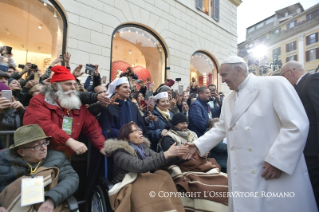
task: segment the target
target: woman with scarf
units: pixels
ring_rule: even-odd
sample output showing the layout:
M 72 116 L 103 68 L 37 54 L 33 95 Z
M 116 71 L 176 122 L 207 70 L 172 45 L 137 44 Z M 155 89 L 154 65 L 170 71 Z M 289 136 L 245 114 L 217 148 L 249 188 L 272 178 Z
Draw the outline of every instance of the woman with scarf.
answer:
M 196 154 L 189 160 L 181 160 L 177 166 L 172 166 L 168 168 L 168 171 L 171 175 L 178 190 L 182 192 L 198 193 L 199 195 L 195 197 L 194 196 L 189 198 L 182 196 L 182 201 L 186 209 L 190 211 L 214 211 L 219 212 L 224 211 L 228 211 L 228 197 L 203 195 L 206 192 L 211 193 L 224 192 L 228 192 L 228 180 L 226 174 L 220 171 L 221 168 L 214 158 L 207 158 L 207 153 L 203 158 Z M 186 116 L 182 113 L 176 113 L 170 123 L 171 127 L 164 137 L 160 140 L 159 145 L 162 147 L 163 151 L 166 151 L 175 145 L 179 145 L 183 146 L 187 143 L 192 143 L 197 137 L 196 133 L 188 129 L 188 121 Z
M 169 108 L 169 104 L 168 93 L 166 92 L 162 92 L 157 94 L 154 98 L 156 106 L 152 112 L 153 115 L 157 117 L 157 121 L 152 121 L 149 123 L 148 130 L 148 138 L 150 139 L 151 143 L 151 149 L 153 150 L 157 150 L 157 145 L 160 139 L 167 133 L 167 129 L 169 128 L 167 124 L 172 119 L 174 114 L 167 108 Z
M 152 191 L 160 195 L 160 192 L 176 192 L 173 180 L 166 171 L 159 170 L 154 173 L 146 173 L 158 169 L 161 167 L 168 166 L 179 161 L 181 156 L 182 156 L 188 152 L 188 148 L 185 146 L 179 146 L 173 145 L 165 152 L 156 153 L 149 148 L 150 144 L 149 140 L 143 136 L 142 131 L 136 123 L 130 121 L 130 123 L 123 125 L 119 131 L 117 139 L 110 139 L 106 140 L 104 149 L 107 155 L 113 155 L 115 166 L 114 164 L 113 171 L 114 175 L 111 179 L 112 184 L 116 184 L 109 192 L 109 198 L 113 210 L 118 211 L 135 211 L 136 207 L 140 211 L 184 211 L 183 208 L 182 203 L 179 198 L 173 195 L 169 197 L 150 196 L 150 192 Z
M 131 92 L 129 84 L 127 77 L 122 77 L 114 80 L 109 86 L 107 93 L 110 97 L 117 94 L 117 99 L 114 101 L 119 104 L 111 104 L 106 107 L 101 113 L 99 120 L 100 125 L 102 129 L 103 134 L 107 140 L 107 138 L 116 138 L 118 134 L 120 129 L 124 124 L 134 121 L 141 128 L 144 135 L 147 135 L 147 132 L 143 118 L 140 113 L 136 105 L 129 100 L 129 97 Z

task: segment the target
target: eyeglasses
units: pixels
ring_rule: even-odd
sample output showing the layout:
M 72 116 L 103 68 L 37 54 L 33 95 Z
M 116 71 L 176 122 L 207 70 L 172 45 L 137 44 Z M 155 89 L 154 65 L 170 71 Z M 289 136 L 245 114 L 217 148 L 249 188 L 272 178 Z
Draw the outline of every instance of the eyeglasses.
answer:
M 45 141 L 41 144 L 39 144 L 33 147 L 24 147 L 24 149 L 32 148 L 33 149 L 36 151 L 39 151 L 42 147 L 42 146 L 46 147 L 51 143 L 49 142 L 51 141 L 47 140 Z
M 288 70 L 281 74 L 281 76 L 283 76 L 284 78 L 285 74 L 286 73 L 291 70 L 289 68 Z
M 138 128 L 133 130 L 129 133 L 138 132 L 142 132 L 142 129 L 140 128 Z

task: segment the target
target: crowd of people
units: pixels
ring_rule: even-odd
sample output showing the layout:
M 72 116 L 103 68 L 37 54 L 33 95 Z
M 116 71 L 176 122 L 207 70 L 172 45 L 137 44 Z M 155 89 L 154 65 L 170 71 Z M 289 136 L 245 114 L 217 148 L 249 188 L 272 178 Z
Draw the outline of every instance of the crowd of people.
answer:
M 168 79 L 160 85 L 156 86 L 149 79 L 145 82 L 136 75 L 130 67 L 110 83 L 103 83 L 97 65 L 83 85 L 78 78 L 83 75 L 81 64 L 72 71 L 69 66 L 71 55 L 67 53 L 53 61 L 44 73 L 34 64 L 28 63 L 19 72 L 12 56 L 7 54 L 5 48 L 1 48 L 0 79 L 0 123 L 1 131 L 15 131 L 14 136 L 7 140 L 3 134 L 0 138 L 0 174 L 0 212 L 12 211 L 22 206 L 16 202 L 12 204 L 11 200 L 17 197 L 16 188 L 23 188 L 22 178 L 32 178 L 36 176 L 51 176 L 52 180 L 44 185 L 46 191 L 44 201 L 36 206 L 38 211 L 65 210 L 64 200 L 79 189 L 84 189 L 86 199 L 104 168 L 102 161 L 105 156 L 111 158 L 108 168 L 110 181 L 117 186 L 109 191 L 109 201 L 114 211 L 130 211 L 136 208 L 146 207 L 143 211 L 166 211 L 170 210 L 183 211 L 302 211 L 317 211 L 319 193 L 318 144 L 319 97 L 318 92 L 319 81 L 318 74 L 307 74 L 299 62 L 289 62 L 282 69 L 282 77 L 258 77 L 248 73 L 247 66 L 244 60 L 236 56 L 229 57 L 220 65 L 219 74 L 231 91 L 227 96 L 217 90 L 216 85 L 198 86 L 195 77 L 183 92 L 172 89 L 175 83 L 174 79 Z M 164 192 L 202 193 L 196 197 L 149 197 L 149 191 L 159 191 L 159 186 Z M 238 198 L 226 196 L 204 196 L 205 191 L 220 193 L 234 192 L 255 193 L 255 197 Z M 261 196 L 262 192 L 294 192 L 294 198 L 269 198 Z M 72 160 L 87 153 L 89 144 L 93 144 L 91 160 L 83 165 L 81 160 L 78 164 Z M 83 166 L 87 167 L 89 176 L 83 176 Z M 293 85 L 298 84 L 297 94 L 289 82 Z M 132 191 L 139 191 L 140 196 L 132 195 Z

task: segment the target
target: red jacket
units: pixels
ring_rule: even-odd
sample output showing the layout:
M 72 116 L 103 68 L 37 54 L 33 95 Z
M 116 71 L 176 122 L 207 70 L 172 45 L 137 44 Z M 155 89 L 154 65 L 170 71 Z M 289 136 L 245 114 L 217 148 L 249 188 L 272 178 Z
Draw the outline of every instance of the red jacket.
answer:
M 62 128 L 63 117 L 67 116 L 59 106 L 53 105 L 49 103 L 44 100 L 44 95 L 40 94 L 35 96 L 31 99 L 29 104 L 24 115 L 23 121 L 23 125 L 38 124 L 42 128 L 46 135 L 52 136 L 50 146 L 50 148 L 63 152 L 67 157 L 71 157 L 74 151 L 69 147 L 65 145 L 65 142 L 71 137 L 76 140 L 77 140 L 81 132 L 84 135 L 89 138 L 95 147 L 99 149 L 99 150 L 103 148 L 105 140 L 104 136 L 102 134 L 102 130 L 98 122 L 94 116 L 82 105 L 80 109 L 81 110 L 73 109 L 69 112 L 69 116 L 73 117 L 72 134 L 68 135 Z

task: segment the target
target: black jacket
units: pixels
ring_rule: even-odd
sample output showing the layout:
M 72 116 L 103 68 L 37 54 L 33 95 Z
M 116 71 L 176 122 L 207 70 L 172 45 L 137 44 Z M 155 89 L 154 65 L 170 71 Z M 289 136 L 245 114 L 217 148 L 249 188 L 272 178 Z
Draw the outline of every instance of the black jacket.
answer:
M 319 157 L 319 73 L 310 74 L 306 73 L 295 87 L 295 88 L 299 96 L 307 114 L 310 123 L 308 136 L 304 152 L 305 157 Z

